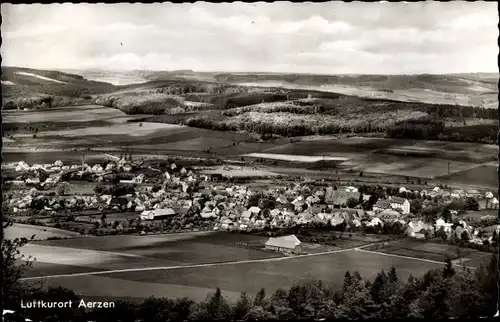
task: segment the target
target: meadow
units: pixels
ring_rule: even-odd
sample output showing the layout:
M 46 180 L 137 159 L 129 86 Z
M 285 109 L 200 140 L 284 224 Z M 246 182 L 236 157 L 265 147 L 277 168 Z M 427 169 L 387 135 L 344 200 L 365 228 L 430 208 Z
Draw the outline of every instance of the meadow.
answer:
M 81 235 L 79 233 L 60 229 L 49 227 L 29 225 L 23 224 L 15 223 L 11 226 L 6 228 L 5 233 L 5 239 L 22 238 L 30 238 L 34 235 L 34 240 L 41 240 L 49 238 L 63 238 L 76 237 Z
M 301 258 L 289 258 L 257 262 L 229 264 L 225 264 L 202 267 L 183 267 L 159 270 L 145 270 L 109 273 L 97 275 L 69 276 L 49 278 L 45 280 L 45 285 L 58 285 L 72 289 L 78 294 L 86 296 L 132 298 L 142 297 L 146 298 L 152 295 L 174 298 L 187 296 L 195 300 L 202 300 L 217 287 L 220 287 L 224 295 L 235 301 L 243 291 L 255 295 L 262 286 L 269 293 L 279 288 L 289 288 L 293 283 L 315 278 L 323 280 L 327 284 L 339 287 L 346 271 L 359 271 L 364 278 L 373 278 L 381 269 L 388 270 L 393 264 L 402 278 L 406 278 L 410 273 L 418 277 L 430 269 L 442 267 L 442 264 L 417 261 L 412 259 L 391 257 L 383 255 L 351 250 L 345 252 Z M 115 267 L 130 268 L 130 258 Z M 65 272 L 63 268 L 54 267 L 54 272 Z M 76 268 L 74 272 L 81 272 L 82 268 Z M 50 274 L 49 270 L 45 268 L 43 273 Z M 112 267 L 112 266 L 100 264 L 100 266 Z
M 400 256 L 413 257 L 431 261 L 444 261 L 446 256 L 455 261 L 462 263 L 467 266 L 473 268 L 477 268 L 484 262 L 489 260 L 492 254 L 488 253 L 482 252 L 469 248 L 460 248 L 458 253 L 457 246 L 454 246 L 447 243 L 424 242 L 407 239 L 401 239 L 403 240 L 391 241 L 388 246 L 380 248 L 374 247 L 370 250 L 386 254 Z
M 479 165 L 479 166 L 461 171 L 455 172 L 450 175 L 441 176 L 440 179 L 458 182 L 463 182 L 471 184 L 479 184 L 486 185 L 493 188 L 497 188 L 499 183 L 498 178 L 498 166 L 486 165 Z

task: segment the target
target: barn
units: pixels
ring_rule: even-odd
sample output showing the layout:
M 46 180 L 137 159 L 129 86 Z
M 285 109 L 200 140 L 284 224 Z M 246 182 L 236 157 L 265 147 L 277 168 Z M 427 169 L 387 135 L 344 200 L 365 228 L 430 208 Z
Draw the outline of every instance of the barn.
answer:
M 301 252 L 301 243 L 299 239 L 294 235 L 290 235 L 284 236 L 274 238 L 274 237 L 269 238 L 265 245 L 265 249 L 269 250 L 282 252 L 287 253 L 292 253 L 297 254 Z
M 167 217 L 174 216 L 178 213 L 171 208 L 166 208 L 164 209 L 145 210 L 141 213 L 140 218 L 142 220 L 159 220 L 163 219 Z

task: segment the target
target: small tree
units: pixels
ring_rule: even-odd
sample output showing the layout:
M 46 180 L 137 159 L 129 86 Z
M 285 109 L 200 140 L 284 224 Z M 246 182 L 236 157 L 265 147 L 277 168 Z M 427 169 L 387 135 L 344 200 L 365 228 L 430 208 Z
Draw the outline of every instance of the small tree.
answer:
M 471 197 L 467 197 L 465 201 L 466 203 L 466 210 L 475 211 L 479 210 L 479 204 L 476 199 L 475 199 Z
M 467 242 L 471 239 L 470 238 L 469 234 L 467 230 L 464 230 L 461 234 L 461 240 Z
M 223 297 L 220 288 L 217 288 L 215 293 L 209 300 L 206 306 L 207 314 L 208 312 L 208 317 L 212 320 L 225 320 L 229 318 L 230 314 L 230 307 L 226 300 Z
M 451 259 L 447 254 L 445 257 L 445 267 L 443 270 L 443 275 L 445 278 L 449 278 L 455 275 L 455 271 L 453 267 L 453 264 Z
M 264 288 L 261 288 L 257 294 L 254 300 L 253 306 L 264 306 L 265 299 L 266 295 L 265 290 Z
M 26 285 L 21 285 L 20 280 L 24 273 L 32 264 L 34 258 L 21 255 L 19 249 L 35 238 L 35 234 L 29 238 L 20 238 L 8 239 L 3 237 L 2 235 L 1 246 L 2 255 L 1 260 L 2 280 L 3 302 L 6 306 L 15 306 L 19 305 L 21 296 L 26 289 Z M 2 223 L 2 229 L 4 230 L 12 225 L 12 222 L 6 217 L 6 211 L 2 209 L 3 222 Z
M 236 320 L 240 320 L 244 318 L 248 313 L 252 307 L 251 299 L 250 298 L 247 294 L 246 292 L 243 292 L 240 297 L 235 306 L 234 310 L 233 315 Z

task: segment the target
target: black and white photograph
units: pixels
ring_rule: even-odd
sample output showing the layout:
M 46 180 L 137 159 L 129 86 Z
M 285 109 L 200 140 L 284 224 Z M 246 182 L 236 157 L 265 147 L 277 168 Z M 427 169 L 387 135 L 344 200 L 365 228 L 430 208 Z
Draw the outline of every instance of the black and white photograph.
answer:
M 329 2 L 131 3 L 1 4 L 2 177 L 1 274 L 2 321 L 77 322 L 326 320 L 498 318 L 500 294 L 499 237 L 499 46 L 499 3 L 482 1 L 360 2 Z

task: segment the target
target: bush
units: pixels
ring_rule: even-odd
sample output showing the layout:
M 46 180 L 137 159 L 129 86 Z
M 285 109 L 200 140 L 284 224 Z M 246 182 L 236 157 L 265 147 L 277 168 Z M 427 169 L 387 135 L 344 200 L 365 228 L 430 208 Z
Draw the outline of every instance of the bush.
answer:
M 141 93 L 136 95 L 124 95 L 116 97 L 114 96 L 106 96 L 100 97 L 96 100 L 96 104 L 98 104 L 118 109 L 129 115 L 134 114 L 152 114 L 159 115 L 170 109 L 180 107 L 185 107 L 182 98 L 165 94 L 147 94 Z
M 98 185 L 94 187 L 94 192 L 99 195 L 104 194 L 106 194 L 108 191 L 109 190 L 105 187 L 101 185 Z
M 475 211 L 479 210 L 479 203 L 475 199 L 471 197 L 467 197 L 465 200 L 466 208 L 466 210 L 473 211 Z
M 111 188 L 110 192 L 113 197 L 118 197 L 123 196 L 129 194 L 134 194 L 135 192 L 135 187 L 131 185 L 123 185 L 117 184 L 119 185 L 115 185 Z

